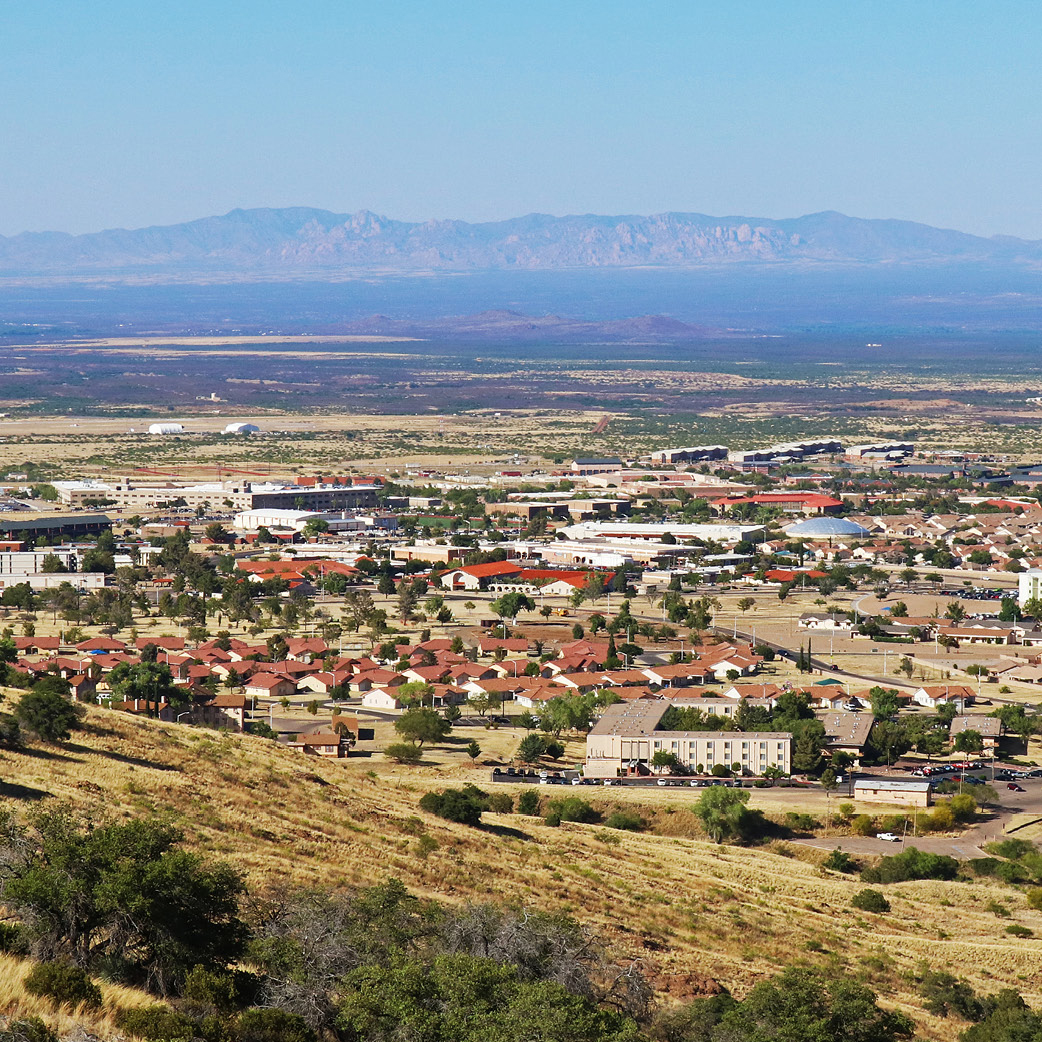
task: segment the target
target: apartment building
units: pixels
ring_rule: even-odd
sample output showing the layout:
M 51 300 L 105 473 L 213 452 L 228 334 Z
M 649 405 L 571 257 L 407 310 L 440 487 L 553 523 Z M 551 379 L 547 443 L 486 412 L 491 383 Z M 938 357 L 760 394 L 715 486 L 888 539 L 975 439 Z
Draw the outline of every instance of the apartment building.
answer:
M 587 737 L 585 774 L 589 777 L 608 778 L 634 771 L 647 770 L 656 751 L 672 753 L 690 770 L 709 772 L 718 764 L 730 769 L 737 763 L 745 775 L 760 776 L 769 768 L 776 768 L 787 774 L 791 772 L 792 734 L 777 732 L 751 732 L 671 731 L 659 730 L 660 721 L 674 701 L 662 700 L 639 700 L 609 706 Z

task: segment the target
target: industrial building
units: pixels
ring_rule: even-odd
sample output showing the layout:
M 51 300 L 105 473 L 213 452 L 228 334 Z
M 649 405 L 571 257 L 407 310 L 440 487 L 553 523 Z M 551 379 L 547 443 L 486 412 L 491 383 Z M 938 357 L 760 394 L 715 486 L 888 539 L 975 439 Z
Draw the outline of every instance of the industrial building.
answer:
M 728 446 L 715 445 L 713 446 L 701 446 L 665 449 L 651 453 L 650 458 L 652 462 L 663 464 L 675 464 L 728 459 Z

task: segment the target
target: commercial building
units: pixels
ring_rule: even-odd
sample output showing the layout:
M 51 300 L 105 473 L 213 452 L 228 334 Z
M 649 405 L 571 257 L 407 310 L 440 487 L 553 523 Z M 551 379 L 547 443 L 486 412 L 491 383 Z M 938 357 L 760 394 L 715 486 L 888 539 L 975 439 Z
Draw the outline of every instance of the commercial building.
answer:
M 229 507 L 241 511 L 269 508 L 316 511 L 353 509 L 376 506 L 376 486 L 306 485 L 271 483 L 252 483 L 247 481 L 209 482 L 189 485 L 170 482 L 159 484 L 137 484 L 124 479 L 111 482 L 89 481 L 53 481 L 62 504 L 77 506 L 100 500 L 124 510 L 149 511 L 169 507 L 175 503 L 191 509 Z
M 98 535 L 105 531 L 110 531 L 112 527 L 112 520 L 104 514 L 90 513 L 70 515 L 19 515 L 0 518 L 0 539 L 15 539 L 23 541 L 45 536 L 51 539 L 56 537 L 71 538 L 82 536 Z
M 679 543 L 685 540 L 699 540 L 732 543 L 764 536 L 765 532 L 764 526 L 721 523 L 710 524 L 657 522 L 653 523 L 639 523 L 596 521 L 588 521 L 565 527 L 561 531 L 565 538 L 573 540 L 625 540 L 661 542 L 667 535 Z
M 589 777 L 607 778 L 626 773 L 648 773 L 655 752 L 673 753 L 692 773 L 700 767 L 707 773 L 718 764 L 730 770 L 736 763 L 744 775 L 760 776 L 769 768 L 775 768 L 787 774 L 791 772 L 792 734 L 777 732 L 729 732 L 671 731 L 658 730 L 660 722 L 674 701 L 665 699 L 630 701 L 609 706 L 587 737 L 585 774 Z

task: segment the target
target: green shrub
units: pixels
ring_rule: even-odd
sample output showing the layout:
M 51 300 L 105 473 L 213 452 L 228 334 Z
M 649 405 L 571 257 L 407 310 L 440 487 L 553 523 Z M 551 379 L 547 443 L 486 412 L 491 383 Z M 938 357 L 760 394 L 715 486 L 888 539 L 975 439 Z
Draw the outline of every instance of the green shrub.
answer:
M 823 867 L 830 870 L 848 873 L 852 873 L 858 870 L 859 864 L 856 860 L 840 848 L 835 848 L 828 856 L 823 863 Z
M 959 868 L 959 862 L 952 857 L 923 852 L 913 846 L 900 854 L 890 857 L 884 857 L 877 865 L 868 867 L 861 871 L 861 881 L 873 883 L 890 883 L 918 879 L 933 879 L 950 880 L 955 878 Z
M 996 876 L 1000 865 L 1005 863 L 992 857 L 970 859 L 965 864 L 978 876 Z
M 33 995 L 47 997 L 53 1000 L 58 1007 L 64 1004 L 74 1008 L 82 1004 L 89 1008 L 96 1009 L 102 1005 L 102 996 L 99 988 L 82 969 L 70 964 L 58 962 L 45 962 L 34 966 L 26 976 L 23 983 L 26 991 Z
M 561 823 L 561 817 L 559 812 L 551 810 L 543 817 L 544 824 L 550 827 L 559 827 Z
M 983 1007 L 968 982 L 943 971 L 934 971 L 925 966 L 920 969 L 919 990 L 927 1010 L 937 1016 L 948 1016 L 953 1014 L 965 1020 L 979 1020 L 983 1012 Z
M 196 966 L 186 976 L 181 994 L 187 1000 L 213 1007 L 224 1013 L 243 1008 L 255 1000 L 259 983 L 255 975 L 242 971 L 211 970 L 201 966 Z
M 995 874 L 1002 880 L 1007 883 L 1014 884 L 1025 881 L 1028 877 L 1028 873 L 1022 865 L 1016 862 L 1007 861 L 1003 861 L 998 863 Z
M 616 810 L 607 817 L 604 824 L 607 828 L 628 831 L 640 832 L 644 829 L 646 824 L 643 818 L 635 812 L 626 810 Z
M 1030 841 L 1015 838 L 1011 838 L 989 844 L 988 848 L 989 852 L 1006 859 L 1015 860 L 1019 859 L 1026 854 L 1033 853 L 1036 849 Z
M 851 822 L 851 827 L 854 833 L 861 836 L 868 836 L 875 832 L 875 823 L 873 818 L 866 814 L 862 814 L 853 818 Z
M 538 792 L 533 788 L 529 788 L 524 790 L 520 795 L 517 802 L 517 810 L 519 814 L 530 816 L 537 816 L 539 813 L 539 808 L 540 800 Z
M 572 796 L 553 801 L 548 805 L 548 811 L 557 815 L 560 822 L 573 822 L 593 824 L 601 820 L 601 814 L 585 800 L 577 796 Z
M 488 797 L 488 809 L 492 812 L 505 814 L 512 813 L 514 805 L 512 797 L 507 792 L 495 792 Z
M 890 911 L 890 903 L 880 891 L 865 888 L 855 894 L 851 901 L 852 906 L 863 911 L 881 914 Z
M 1032 888 L 1027 891 L 1027 904 L 1033 909 L 1038 910 L 1042 910 L 1042 888 Z
M 992 900 L 985 906 L 986 910 L 1001 918 L 1009 918 L 1011 913 L 1008 907 L 996 901 Z
M 115 1016 L 116 1025 L 120 1030 L 135 1037 L 154 1042 L 165 1042 L 194 1036 L 196 1026 L 193 1021 L 163 1005 L 158 1004 L 147 1007 L 119 1010 Z
M 264 1009 L 257 1008 L 244 1011 L 237 1019 L 238 1035 L 246 1042 L 316 1042 L 317 1036 L 308 1026 L 301 1016 L 278 1009 Z
M 419 746 L 411 742 L 399 742 L 389 744 L 384 750 L 384 755 L 400 764 L 413 765 L 419 764 L 422 760 L 422 751 Z
M 1006 926 L 1005 932 L 1010 935 L 1024 938 L 1031 937 L 1034 935 L 1032 930 L 1020 924 L 1015 923 Z
M 787 812 L 784 817 L 784 823 L 786 827 L 794 831 L 807 832 L 820 827 L 820 822 L 810 814 L 797 812 Z
M 24 928 L 20 924 L 0 922 L 0 951 L 17 955 L 27 955 L 29 950 L 28 940 Z
M 464 790 L 446 789 L 439 793 L 431 792 L 424 795 L 421 799 L 419 805 L 421 809 L 450 821 L 473 826 L 480 825 L 481 817 L 488 795 L 468 785 Z
M 30 1018 L 9 1022 L 6 1028 L 0 1031 L 0 1042 L 59 1042 L 59 1037 L 38 1018 Z

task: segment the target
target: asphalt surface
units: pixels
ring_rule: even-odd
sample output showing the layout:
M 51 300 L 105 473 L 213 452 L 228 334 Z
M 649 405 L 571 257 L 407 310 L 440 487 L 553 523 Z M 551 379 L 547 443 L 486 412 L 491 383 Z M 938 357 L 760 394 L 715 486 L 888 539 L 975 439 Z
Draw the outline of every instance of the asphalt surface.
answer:
M 997 781 L 993 784 L 999 794 L 999 807 L 986 810 L 987 818 L 957 836 L 907 836 L 900 842 L 883 841 L 873 837 L 846 836 L 840 837 L 799 839 L 794 842 L 823 849 L 835 849 L 839 846 L 848 853 L 878 854 L 893 854 L 911 846 L 927 852 L 948 855 L 962 860 L 984 856 L 983 844 L 1006 838 L 1005 828 L 1016 814 L 1036 814 L 1042 817 L 1042 779 L 1026 779 L 1018 782 L 1026 791 L 1022 793 L 1009 791 L 1006 787 L 1007 782 Z M 902 806 L 877 804 L 868 808 L 859 804 L 859 810 L 870 809 L 878 816 L 906 811 Z M 848 798 L 834 795 L 833 800 L 836 806 Z

